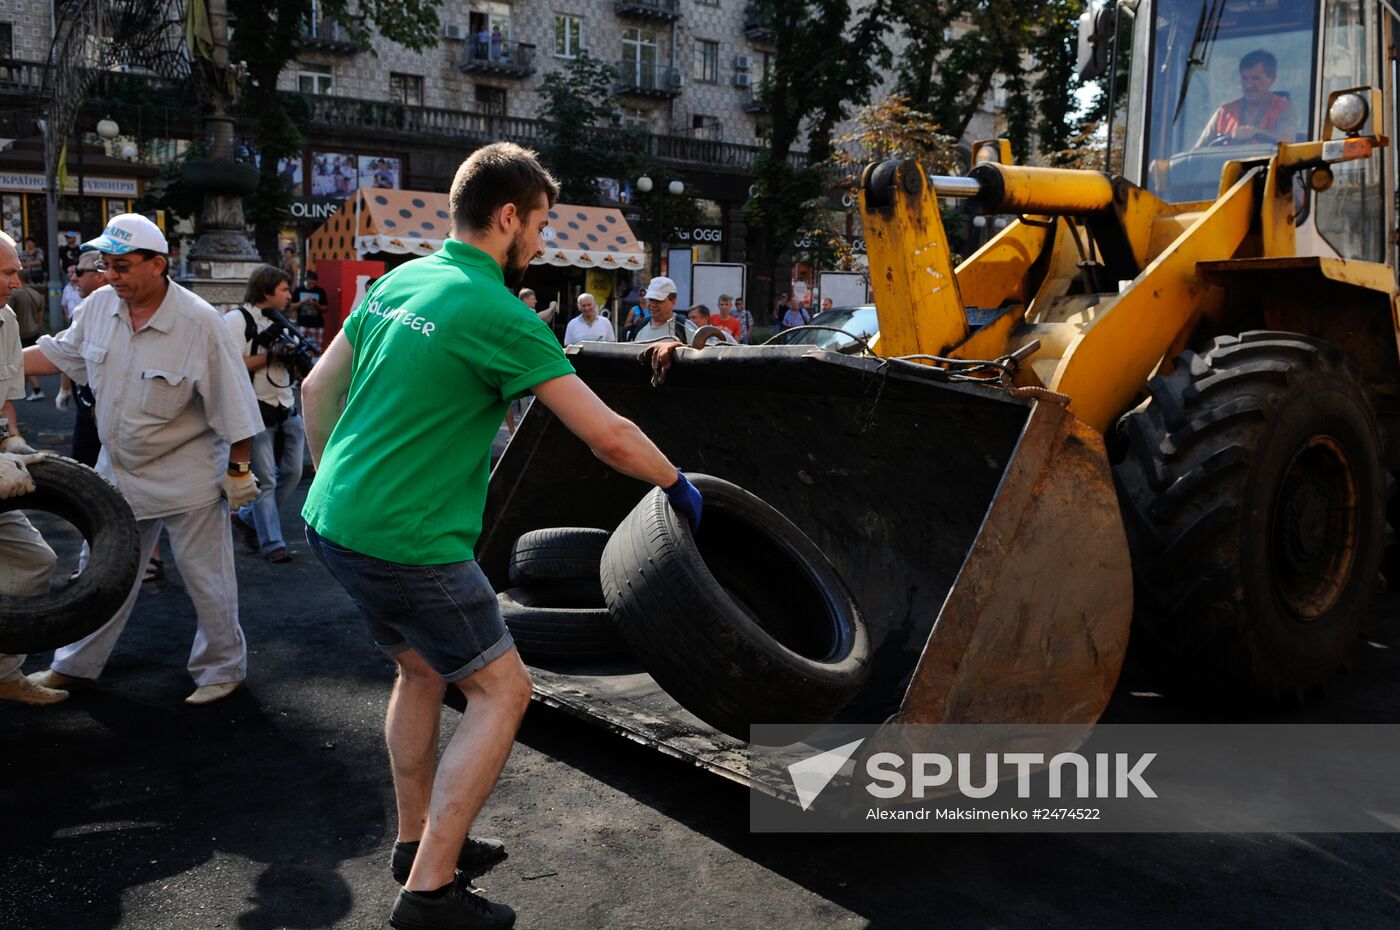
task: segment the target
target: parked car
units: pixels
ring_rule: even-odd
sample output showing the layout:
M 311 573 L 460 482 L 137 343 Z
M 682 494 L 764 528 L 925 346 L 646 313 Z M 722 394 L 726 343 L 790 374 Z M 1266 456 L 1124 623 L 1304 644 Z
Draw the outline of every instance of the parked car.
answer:
M 777 345 L 810 345 L 831 351 L 844 352 L 858 352 L 862 347 L 858 340 L 868 340 L 878 334 L 879 326 L 874 304 L 836 308 L 820 312 L 813 317 L 808 325 L 832 327 L 845 333 L 816 329 L 797 329 L 781 332 L 770 343 Z

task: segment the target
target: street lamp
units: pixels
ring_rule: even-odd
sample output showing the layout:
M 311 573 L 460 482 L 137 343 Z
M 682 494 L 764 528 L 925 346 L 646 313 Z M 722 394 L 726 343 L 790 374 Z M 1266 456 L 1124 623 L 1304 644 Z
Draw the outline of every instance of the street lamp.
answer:
M 96 134 L 104 140 L 110 141 L 116 138 L 119 134 L 119 129 L 118 124 L 109 117 L 105 117 L 96 124 Z
M 656 201 L 656 229 L 655 246 L 652 256 L 652 276 L 660 274 L 660 252 L 663 247 L 664 213 L 664 198 L 659 192 Z M 641 175 L 636 182 L 636 187 L 639 192 L 645 194 L 650 193 L 654 187 L 654 182 L 648 175 Z M 671 180 L 667 186 L 667 190 L 671 195 L 678 196 L 684 192 L 684 184 L 679 180 Z

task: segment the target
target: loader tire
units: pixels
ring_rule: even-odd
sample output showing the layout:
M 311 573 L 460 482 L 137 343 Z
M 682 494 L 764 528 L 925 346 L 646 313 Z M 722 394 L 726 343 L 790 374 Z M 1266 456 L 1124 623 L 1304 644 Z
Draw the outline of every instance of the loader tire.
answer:
M 555 580 L 597 579 L 602 552 L 610 535 L 606 530 L 589 528 L 561 527 L 524 532 L 513 545 L 509 566 L 509 579 L 514 586 Z
M 0 501 L 0 512 L 33 511 L 50 513 L 71 523 L 90 544 L 88 568 L 73 582 L 59 590 L 28 597 L 0 595 L 0 654 L 24 654 L 49 650 L 81 640 L 111 619 L 130 593 L 142 564 L 137 524 L 129 506 L 118 490 L 87 466 L 64 456 L 47 455 L 42 461 L 27 467 L 37 488 L 32 493 Z
M 585 580 L 547 583 L 512 588 L 498 594 L 498 601 L 504 620 L 522 657 L 529 660 L 573 662 L 596 662 L 613 660 L 626 655 L 627 650 L 608 614 L 598 582 Z
M 602 590 L 623 641 L 662 688 L 691 713 L 722 732 L 748 742 L 753 723 L 822 723 L 832 718 L 861 690 L 869 674 L 870 645 L 865 623 L 849 589 L 815 543 L 779 512 L 729 481 L 693 473 L 688 476 L 705 499 L 700 532 L 693 535 L 686 519 L 677 516 L 660 489 L 652 489 L 613 532 L 601 560 Z
M 1277 331 L 1219 337 L 1205 354 L 1182 353 L 1172 373 L 1149 382 L 1150 399 L 1120 420 L 1118 437 L 1124 458 L 1114 467 L 1135 573 L 1135 627 L 1149 658 L 1190 683 L 1272 699 L 1304 699 L 1347 659 L 1374 594 L 1384 546 L 1386 479 L 1376 415 L 1356 364 L 1339 348 L 1313 338 Z

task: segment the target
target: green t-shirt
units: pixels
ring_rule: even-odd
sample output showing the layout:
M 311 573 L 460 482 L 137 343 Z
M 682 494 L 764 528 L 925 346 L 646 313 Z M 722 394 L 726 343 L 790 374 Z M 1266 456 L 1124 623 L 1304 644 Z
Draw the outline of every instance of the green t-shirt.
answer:
M 330 436 L 302 514 L 317 533 L 337 544 L 380 559 L 407 564 L 438 564 L 471 560 L 480 533 L 489 472 L 490 449 L 510 401 L 544 381 L 574 372 L 548 325 L 504 287 L 502 269 L 483 251 L 449 238 L 440 252 L 402 265 L 380 278 L 343 325 L 354 354 L 347 404 Z

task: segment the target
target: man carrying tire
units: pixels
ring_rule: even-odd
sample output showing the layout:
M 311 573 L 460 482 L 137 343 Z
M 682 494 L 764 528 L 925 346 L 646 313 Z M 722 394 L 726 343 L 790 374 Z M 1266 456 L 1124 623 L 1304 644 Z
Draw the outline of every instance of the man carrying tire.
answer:
M 375 282 L 302 386 L 308 447 L 318 467 L 304 510 L 312 549 L 357 603 L 376 642 L 398 666 L 385 724 L 400 821 L 390 869 L 403 886 L 390 919 L 393 927 L 438 928 L 510 927 L 515 913 L 475 892 L 469 881 L 506 856 L 500 842 L 468 837 L 468 831 L 499 776 L 530 697 L 531 683 L 501 616 L 495 595 L 473 557 L 485 503 L 491 442 L 511 400 L 530 391 L 607 464 L 625 474 L 665 487 L 674 506 L 698 525 L 700 495 L 634 424 L 610 411 L 578 377 L 547 324 L 510 293 L 542 246 L 540 240 L 559 187 L 530 152 L 507 142 L 479 148 L 458 170 L 449 194 L 454 230 L 441 251 L 398 267 Z M 466 713 L 434 769 L 441 699 L 449 681 L 467 696 Z
M 13 401 L 26 395 L 20 330 L 15 314 L 8 304 L 12 291 L 22 286 L 19 277 L 21 266 L 16 245 L 11 237 L 0 231 L 0 416 L 5 417 L 7 430 L 0 430 L 0 499 L 8 499 L 30 493 L 36 489 L 26 467 L 41 457 L 21 437 Z M 21 511 L 0 512 L 0 594 L 23 597 L 47 593 L 56 556 Z M 20 673 L 26 655 L 0 655 L 0 699 L 32 705 L 53 704 L 68 698 L 68 692 L 35 684 Z
M 210 304 L 169 279 L 168 246 L 158 226 L 136 213 L 113 217 L 102 235 L 85 245 L 101 253 L 108 286 L 95 291 L 83 304 L 81 314 L 67 330 L 24 351 L 25 370 L 31 374 L 64 373 L 94 389 L 96 425 L 103 445 L 96 470 L 119 488 L 139 522 L 141 553 L 150 553 L 163 526 L 168 530 L 176 563 L 196 611 L 198 629 L 187 665 L 197 687 L 185 702 L 203 705 L 229 696 L 246 677 L 247 650 L 237 611 L 237 588 L 227 510 L 253 501 L 258 489 L 249 464 L 251 439 L 264 428 L 239 348 Z M 30 678 L 50 688 L 82 684 L 99 676 L 133 609 L 142 585 L 138 576 L 126 600 L 114 617 L 90 636 L 56 651 L 52 667 Z

